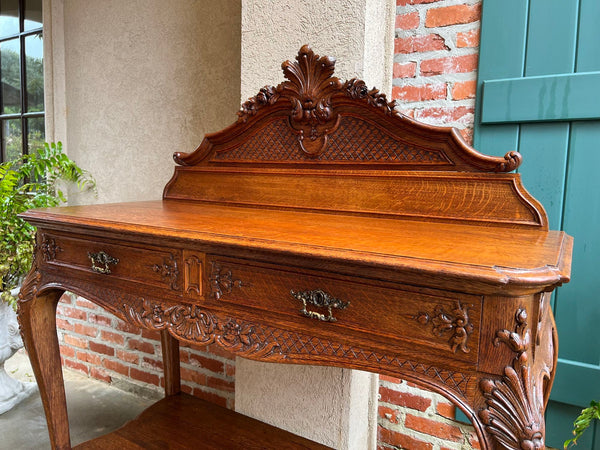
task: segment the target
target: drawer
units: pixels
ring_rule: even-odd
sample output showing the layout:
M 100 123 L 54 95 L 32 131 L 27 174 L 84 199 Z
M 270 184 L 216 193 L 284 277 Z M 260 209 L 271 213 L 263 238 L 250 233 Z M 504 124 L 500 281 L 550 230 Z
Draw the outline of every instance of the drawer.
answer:
M 424 344 L 429 348 L 434 348 L 463 361 L 476 362 L 479 341 L 479 328 L 481 317 L 481 297 L 402 285 L 377 282 L 308 270 L 250 262 L 207 255 L 210 301 L 224 305 L 230 304 L 251 309 L 260 314 L 288 321 L 292 318 L 300 325 L 329 327 L 333 330 L 351 330 L 377 334 L 382 339 Z
M 107 242 L 100 239 L 46 233 L 41 236 L 40 243 L 42 257 L 47 264 L 52 265 L 73 268 L 88 272 L 107 279 L 118 279 L 166 288 L 176 291 L 181 291 L 180 269 L 181 265 L 181 251 L 148 247 L 139 247 L 129 243 Z

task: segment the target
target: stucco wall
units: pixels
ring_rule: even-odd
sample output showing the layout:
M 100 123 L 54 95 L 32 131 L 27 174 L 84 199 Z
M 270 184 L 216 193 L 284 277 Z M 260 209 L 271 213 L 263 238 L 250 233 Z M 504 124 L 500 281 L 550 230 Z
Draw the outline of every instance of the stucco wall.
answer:
M 64 46 L 54 45 L 52 83 L 55 87 L 53 104 L 57 106 L 49 121 L 52 129 L 47 132 L 55 140 L 63 140 L 69 154 L 83 167 L 90 169 L 98 182 L 98 199 L 86 198 L 80 201 L 110 202 L 160 198 L 163 187 L 173 172 L 172 152 L 177 151 L 192 151 L 200 143 L 204 133 L 218 130 L 234 121 L 240 98 L 240 0 L 181 0 L 166 2 L 159 0 L 59 0 L 51 0 L 50 39 L 58 43 L 63 40 Z
M 340 79 L 361 78 L 370 86 L 375 86 L 387 93 L 391 93 L 391 66 L 393 57 L 394 17 L 395 13 L 393 3 L 387 0 L 343 0 L 331 1 L 311 0 L 287 2 L 275 1 L 270 2 L 250 0 L 243 2 L 242 15 L 243 32 L 241 49 L 242 53 L 241 70 L 243 75 L 241 83 L 241 96 L 245 99 L 255 94 L 264 84 L 276 84 L 282 81 L 281 63 L 294 57 L 302 45 L 309 44 L 318 55 L 335 56 L 337 61 L 335 72 Z

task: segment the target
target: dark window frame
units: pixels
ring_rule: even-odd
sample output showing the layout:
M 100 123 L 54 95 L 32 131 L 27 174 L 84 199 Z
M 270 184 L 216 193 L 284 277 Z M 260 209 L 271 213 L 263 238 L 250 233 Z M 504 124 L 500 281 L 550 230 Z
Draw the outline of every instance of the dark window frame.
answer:
M 0 37 L 0 44 L 7 41 L 19 38 L 19 45 L 20 101 L 21 113 L 10 113 L 4 114 L 2 110 L 3 100 L 2 95 L 4 94 L 0 88 L 0 162 L 4 162 L 6 156 L 4 153 L 5 147 L 4 124 L 5 120 L 15 119 L 19 119 L 21 123 L 21 154 L 27 154 L 29 141 L 28 119 L 33 118 L 45 118 L 45 103 L 42 111 L 27 112 L 28 106 L 28 95 L 26 65 L 26 54 L 25 39 L 30 36 L 34 36 L 41 33 L 43 37 L 43 26 L 25 31 L 25 0 L 19 0 L 18 12 L 19 18 L 19 32 L 9 35 Z

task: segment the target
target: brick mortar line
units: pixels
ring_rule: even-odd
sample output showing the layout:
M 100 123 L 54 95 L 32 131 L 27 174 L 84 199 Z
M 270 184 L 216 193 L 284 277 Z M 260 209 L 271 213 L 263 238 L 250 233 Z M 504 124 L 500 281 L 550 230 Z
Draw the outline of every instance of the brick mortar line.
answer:
M 215 354 L 209 351 L 204 350 L 194 349 L 190 347 L 180 347 L 200 356 L 204 356 L 210 359 L 216 360 L 228 365 L 235 365 L 235 359 L 229 359 L 225 357 Z M 207 347 L 212 344 L 209 344 L 205 347 Z
M 394 28 L 394 38 L 400 38 L 424 36 L 426 35 L 433 34 L 447 35 L 451 37 L 452 34 L 473 31 L 481 29 L 481 20 L 479 19 L 470 22 L 462 23 L 458 23 L 450 25 L 434 27 L 425 27 L 425 15 L 419 14 L 420 18 L 419 25 L 415 28 Z
M 431 60 L 449 58 L 456 58 L 474 55 L 479 53 L 478 48 L 480 47 L 461 47 L 454 50 L 434 50 L 418 51 L 407 53 L 395 53 L 393 60 L 394 63 L 419 62 L 426 60 Z M 415 62 L 410 58 L 419 59 Z M 408 60 L 404 60 L 408 58 Z
M 155 344 L 155 353 L 149 353 L 141 350 L 129 348 L 124 345 L 108 345 L 100 338 L 92 338 L 89 336 L 69 331 L 63 333 L 63 339 L 65 334 L 81 339 L 98 344 L 106 345 L 116 351 L 115 355 L 108 355 L 104 353 L 95 351 L 88 347 L 84 348 L 69 343 L 61 339 L 60 344 L 77 352 L 84 352 L 100 356 L 102 358 L 121 363 L 131 368 L 140 368 L 144 363 L 143 358 L 145 357 L 157 362 L 162 362 L 162 356 L 160 351 L 159 344 Z M 217 378 L 229 381 L 234 378 L 225 372 L 227 366 L 233 366 L 232 361 L 226 358 L 208 353 L 208 354 L 197 355 L 223 363 L 224 367 L 223 372 L 215 372 L 207 368 L 191 363 L 181 363 L 182 367 L 202 373 L 214 375 Z M 125 351 L 136 356 L 140 359 L 138 363 L 129 362 L 118 357 L 116 352 L 120 350 Z M 153 372 L 162 373 L 162 369 L 153 367 L 146 363 L 145 369 L 149 369 Z M 77 359 L 77 360 L 95 367 L 103 367 L 105 366 L 95 364 Z M 187 349 L 193 352 L 193 349 Z
M 446 0 L 430 3 L 419 4 L 411 5 L 412 4 L 404 5 L 396 5 L 396 15 L 400 15 L 402 11 L 406 10 L 429 9 L 434 9 L 443 8 L 448 6 L 467 5 L 472 6 L 482 2 L 480 0 Z M 440 7 L 440 3 L 444 5 Z
M 196 372 L 204 374 L 208 374 L 214 378 L 218 378 L 224 381 L 232 381 L 236 378 L 234 376 L 230 376 L 225 373 L 215 372 L 211 371 L 211 370 L 204 367 L 199 366 L 188 363 L 181 363 L 180 366 L 187 369 L 196 371 Z
M 405 426 L 405 417 L 402 417 L 401 423 L 398 424 L 391 422 L 385 418 L 378 417 L 377 424 L 383 428 L 403 435 L 412 438 L 434 445 L 434 450 L 441 448 L 448 448 L 455 447 L 456 450 L 464 450 L 473 448 L 471 447 L 469 439 L 471 435 L 470 430 L 465 430 L 459 425 L 451 424 L 452 427 L 458 428 L 462 435 L 462 440 L 456 441 L 451 440 L 448 438 L 442 438 L 413 429 Z M 387 444 L 392 446 L 393 449 L 395 447 L 391 444 Z
M 416 87 L 430 84 L 433 85 L 447 83 L 453 84 L 468 81 L 477 81 L 477 72 L 475 69 L 474 71 L 457 73 L 446 75 L 436 75 L 425 77 L 419 77 L 393 78 L 392 83 L 392 87 L 402 87 L 407 86 Z
M 123 335 L 125 339 L 135 338 L 156 346 L 160 349 L 160 340 L 141 336 L 141 334 L 135 334 L 125 331 L 118 330 L 114 327 L 87 321 L 89 320 L 73 318 L 69 316 L 57 315 L 57 318 L 62 318 L 72 325 L 79 324 L 93 327 L 100 331 L 105 331 Z M 180 348 L 218 361 L 231 364 L 233 360 L 227 358 L 210 352 L 210 351 L 200 349 L 189 346 L 181 346 Z M 58 331 L 64 334 L 75 335 L 75 337 L 82 337 L 91 340 L 99 339 L 103 343 L 109 342 L 114 348 L 121 347 L 127 349 L 124 345 L 114 343 L 114 342 L 102 340 L 100 336 L 93 337 L 79 333 L 73 330 L 67 330 L 62 328 L 58 328 Z
M 188 387 L 212 394 L 218 395 L 224 397 L 228 399 L 235 399 L 235 392 L 228 391 L 222 390 L 218 390 L 214 388 L 203 385 L 200 385 L 194 382 L 190 381 L 186 381 L 182 380 L 181 384 L 185 384 Z
M 456 38 L 458 33 L 465 33 L 473 31 L 479 31 L 481 28 L 481 20 L 479 19 L 469 22 L 452 24 L 444 26 L 430 27 L 425 26 L 425 16 L 420 15 L 420 24 L 415 28 L 394 28 L 394 39 L 403 39 L 413 37 L 423 37 L 434 34 L 441 36 L 444 40 L 454 44 L 455 48 L 448 50 L 440 50 L 448 52 L 465 48 L 472 48 L 470 47 L 456 47 Z
M 461 107 L 474 108 L 475 102 L 469 102 L 470 99 L 459 100 L 445 99 L 440 99 L 436 100 L 427 100 L 411 102 L 404 102 L 398 101 L 398 105 L 401 112 L 403 109 L 422 110 L 436 108 L 445 108 L 451 110 Z M 449 122 L 440 123 L 440 126 L 444 127 Z

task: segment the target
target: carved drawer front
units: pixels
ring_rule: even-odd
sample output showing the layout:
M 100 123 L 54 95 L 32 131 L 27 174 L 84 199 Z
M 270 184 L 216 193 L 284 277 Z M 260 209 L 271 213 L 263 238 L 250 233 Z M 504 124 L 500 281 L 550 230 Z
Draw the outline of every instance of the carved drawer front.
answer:
M 324 276 L 315 271 L 305 271 L 267 264 L 257 265 L 227 258 L 207 256 L 210 286 L 208 300 L 224 305 L 231 304 L 251 308 L 273 317 L 284 315 L 288 321 L 291 315 L 296 318 L 296 322 L 311 327 L 332 327 L 371 332 L 375 331 L 384 338 L 420 343 L 443 352 L 449 357 L 475 363 L 477 359 L 481 305 L 481 297 L 400 285 L 378 286 L 369 282 L 336 275 Z
M 41 238 L 40 247 L 42 258 L 50 265 L 66 266 L 90 272 L 107 279 L 119 279 L 153 285 L 177 291 L 181 290 L 181 278 L 180 274 L 181 260 L 181 252 L 177 250 L 166 250 L 138 247 L 129 243 L 115 243 L 76 237 L 44 234 Z

